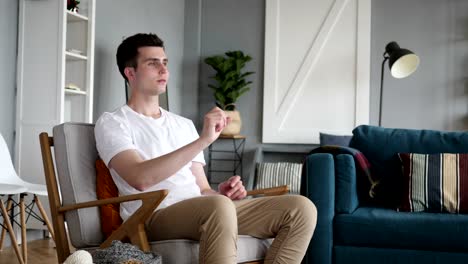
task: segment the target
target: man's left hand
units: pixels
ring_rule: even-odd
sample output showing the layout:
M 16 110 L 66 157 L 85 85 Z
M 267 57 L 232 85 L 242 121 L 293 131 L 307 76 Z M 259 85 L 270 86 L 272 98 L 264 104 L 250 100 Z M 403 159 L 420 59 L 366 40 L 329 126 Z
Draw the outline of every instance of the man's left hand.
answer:
M 247 193 L 239 175 L 230 177 L 227 181 L 220 183 L 218 187 L 219 193 L 226 196 L 232 200 L 240 200 L 245 198 L 247 194 Z

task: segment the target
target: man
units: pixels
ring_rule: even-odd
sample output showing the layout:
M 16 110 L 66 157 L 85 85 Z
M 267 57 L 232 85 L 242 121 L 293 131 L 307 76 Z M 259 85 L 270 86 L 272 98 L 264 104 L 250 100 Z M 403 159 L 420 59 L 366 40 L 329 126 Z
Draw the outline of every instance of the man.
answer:
M 306 197 L 289 195 L 242 200 L 246 195 L 246 191 L 239 176 L 234 176 L 219 185 L 218 193 L 211 189 L 203 169 L 204 163 L 203 150 L 218 138 L 222 130 L 230 121 L 222 110 L 215 107 L 204 116 L 203 128 L 200 137 L 191 121 L 167 111 L 159 107 L 159 95 L 165 92 L 169 74 L 163 41 L 153 34 L 137 34 L 124 40 L 117 49 L 117 62 L 120 72 L 131 88 L 131 95 L 127 104 L 110 113 L 104 113 L 96 123 L 95 131 L 97 146 L 100 155 L 108 167 L 121 195 L 126 195 L 162 189 L 169 189 L 168 195 L 146 223 L 149 239 L 154 240 L 177 239 L 192 239 L 200 242 L 199 263 L 208 263 L 225 264 L 236 263 L 236 243 L 238 234 L 248 235 L 260 238 L 276 238 L 266 256 L 265 263 L 300 263 L 304 255 L 315 228 L 316 220 L 316 208 Z M 121 205 L 121 216 L 125 220 L 140 206 L 139 202 L 129 202 Z

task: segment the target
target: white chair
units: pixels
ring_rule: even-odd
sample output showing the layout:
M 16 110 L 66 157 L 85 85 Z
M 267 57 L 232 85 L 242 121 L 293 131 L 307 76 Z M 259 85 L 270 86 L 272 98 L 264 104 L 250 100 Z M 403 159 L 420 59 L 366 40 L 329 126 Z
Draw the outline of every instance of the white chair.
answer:
M 3 226 L 0 238 L 0 251 L 2 248 L 5 235 L 5 232 L 8 231 L 10 235 L 12 245 L 14 248 L 20 263 L 27 263 L 27 249 L 26 226 L 27 221 L 31 216 L 46 224 L 53 239 L 54 237 L 53 228 L 41 203 L 37 196 L 48 196 L 47 189 L 45 184 L 36 184 L 23 181 L 17 174 L 14 168 L 9 151 L 3 136 L 0 135 L 0 196 L 7 195 L 6 209 L 2 199 L 0 203 L 0 209 L 2 210 L 3 218 Z M 21 227 L 22 245 L 22 256 L 19 254 L 17 242 L 13 231 L 12 222 L 17 224 Z M 30 204 L 26 205 L 24 198 L 27 194 L 32 194 L 34 197 Z M 19 207 L 20 211 L 20 224 L 15 219 L 15 207 Z M 33 209 L 36 204 L 42 216 L 39 216 Z M 14 195 L 20 195 L 20 199 L 19 203 L 14 200 Z M 10 212 L 10 216 L 8 216 L 8 212 Z
M 7 195 L 10 199 L 12 195 L 16 195 L 26 191 L 27 189 L 22 186 L 4 183 L 2 182 L 3 176 L 2 178 L 3 173 L 0 173 L 0 207 L 1 215 L 3 219 L 2 231 L 0 239 L 2 244 L 5 236 L 5 231 L 8 231 L 12 245 L 14 249 L 18 259 L 19 263 L 24 264 L 23 258 L 19 250 L 17 242 L 11 222 L 9 218 L 8 211 L 5 207 L 3 199 L 3 195 Z M 10 206 L 7 205 L 7 209 L 9 207 L 11 208 L 11 203 L 8 203 Z

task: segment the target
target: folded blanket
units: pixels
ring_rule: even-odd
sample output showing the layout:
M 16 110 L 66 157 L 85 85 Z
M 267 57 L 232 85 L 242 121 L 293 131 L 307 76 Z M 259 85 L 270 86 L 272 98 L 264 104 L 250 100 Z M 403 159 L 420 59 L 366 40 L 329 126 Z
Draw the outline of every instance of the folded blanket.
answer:
M 110 247 L 103 249 L 98 249 L 92 253 L 93 261 L 96 264 L 131 264 L 129 263 L 136 264 L 161 264 L 161 256 L 157 255 L 153 253 L 145 253 L 135 246 L 127 243 L 123 243 L 114 239 Z
M 310 151 L 308 155 L 318 153 L 326 153 L 331 154 L 335 157 L 336 155 L 343 154 L 347 154 L 352 155 L 355 162 L 356 168 L 356 174 L 358 178 L 366 178 L 369 182 L 370 186 L 369 191 L 369 196 L 374 199 L 375 193 L 375 187 L 379 184 L 379 180 L 374 177 L 371 172 L 371 166 L 369 162 L 362 152 L 356 149 L 350 147 L 346 147 L 333 145 L 328 145 L 326 146 L 322 146 L 314 149 Z M 302 186 L 307 185 L 303 182 L 307 180 L 305 176 L 305 171 L 303 168 L 302 173 L 302 182 L 303 180 Z M 305 166 L 302 167 L 305 168 Z

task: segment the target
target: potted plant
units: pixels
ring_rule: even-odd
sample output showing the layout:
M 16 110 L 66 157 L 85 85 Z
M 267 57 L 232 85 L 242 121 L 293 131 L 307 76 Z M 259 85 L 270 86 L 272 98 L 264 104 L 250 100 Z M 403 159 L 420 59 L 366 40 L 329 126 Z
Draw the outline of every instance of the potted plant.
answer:
M 243 69 L 248 61 L 252 60 L 251 56 L 246 55 L 241 51 L 227 51 L 224 56 L 219 55 L 208 57 L 204 60 L 206 64 L 210 65 L 216 72 L 216 75 L 210 77 L 217 81 L 216 85 L 209 84 L 208 86 L 213 90 L 217 106 L 224 110 L 231 119 L 231 123 L 222 131 L 221 135 L 237 135 L 240 133 L 241 125 L 240 115 L 236 108 L 235 104 L 240 96 L 250 90 L 249 86 L 252 82 L 246 80 L 246 77 L 254 73 L 255 72 L 243 72 Z
M 67 10 L 71 11 L 72 12 L 78 12 L 78 6 L 80 3 L 80 1 L 76 0 L 67 0 Z

